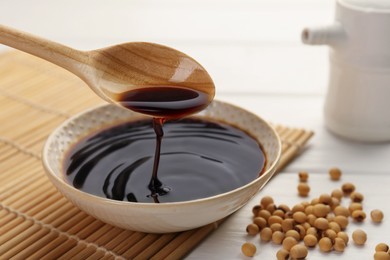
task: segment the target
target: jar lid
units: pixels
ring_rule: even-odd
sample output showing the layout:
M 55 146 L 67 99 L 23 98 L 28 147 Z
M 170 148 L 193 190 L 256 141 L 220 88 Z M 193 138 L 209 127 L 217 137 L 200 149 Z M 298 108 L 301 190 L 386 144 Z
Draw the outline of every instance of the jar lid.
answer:
M 353 8 L 357 8 L 362 10 L 366 10 L 385 11 L 390 11 L 390 1 L 388 0 L 339 0 L 339 2 L 349 7 Z

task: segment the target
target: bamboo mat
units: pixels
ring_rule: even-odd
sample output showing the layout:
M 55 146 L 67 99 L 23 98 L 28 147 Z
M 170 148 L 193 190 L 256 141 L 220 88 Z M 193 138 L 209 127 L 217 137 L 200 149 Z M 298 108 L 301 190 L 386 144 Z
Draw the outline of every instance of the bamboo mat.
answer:
M 211 224 L 197 229 L 179 233 L 161 234 L 149 234 L 120 229 L 97 220 L 76 208 L 58 192 L 46 177 L 40 159 L 40 153 L 44 142 L 51 131 L 68 117 L 87 108 L 103 103 L 82 81 L 63 69 L 21 52 L 7 52 L 0 55 L 0 223 L 0 259 L 114 259 L 176 259 L 184 257 L 222 222 Z M 283 154 L 279 169 L 281 169 L 297 155 L 313 134 L 309 131 L 276 125 L 275 126 L 283 141 Z

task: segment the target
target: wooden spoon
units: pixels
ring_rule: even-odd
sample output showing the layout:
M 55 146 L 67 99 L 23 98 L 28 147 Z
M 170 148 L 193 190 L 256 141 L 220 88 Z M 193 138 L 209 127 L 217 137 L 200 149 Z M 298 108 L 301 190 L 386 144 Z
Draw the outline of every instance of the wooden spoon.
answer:
M 174 86 L 187 88 L 207 94 L 209 104 L 212 100 L 215 92 L 214 83 L 205 69 L 195 60 L 183 53 L 171 48 L 153 43 L 139 42 L 131 42 L 91 51 L 82 51 L 8 27 L 0 25 L 0 43 L 4 44 L 47 60 L 68 70 L 84 80 L 94 92 L 107 101 L 117 103 L 117 95 L 136 89 L 157 86 Z

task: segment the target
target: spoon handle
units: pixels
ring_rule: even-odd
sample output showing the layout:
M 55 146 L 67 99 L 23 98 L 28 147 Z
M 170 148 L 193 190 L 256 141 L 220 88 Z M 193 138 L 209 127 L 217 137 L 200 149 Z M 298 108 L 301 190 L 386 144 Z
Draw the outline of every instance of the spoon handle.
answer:
M 44 59 L 62 67 L 78 75 L 80 74 L 79 69 L 81 64 L 88 64 L 89 57 L 87 52 L 80 51 L 55 42 L 12 28 L 6 26 L 0 25 L 0 43 L 20 50 Z

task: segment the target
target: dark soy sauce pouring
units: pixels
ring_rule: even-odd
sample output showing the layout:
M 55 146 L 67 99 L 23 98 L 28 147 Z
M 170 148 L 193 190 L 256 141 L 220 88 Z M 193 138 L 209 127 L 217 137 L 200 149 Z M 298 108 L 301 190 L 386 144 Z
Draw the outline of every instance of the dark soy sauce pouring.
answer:
M 175 86 L 149 86 L 128 91 L 118 95 L 117 102 L 122 106 L 137 112 L 153 116 L 153 128 L 156 135 L 156 144 L 152 175 L 148 187 L 151 193 L 150 195 L 156 203 L 159 203 L 158 196 L 166 195 L 170 191 L 170 187 L 164 187 L 162 182 L 158 179 L 158 170 L 160 158 L 161 145 L 164 134 L 163 125 L 165 120 L 174 119 L 178 119 L 200 111 L 207 107 L 212 100 L 215 92 L 214 88 L 210 88 L 208 93 L 194 89 Z

